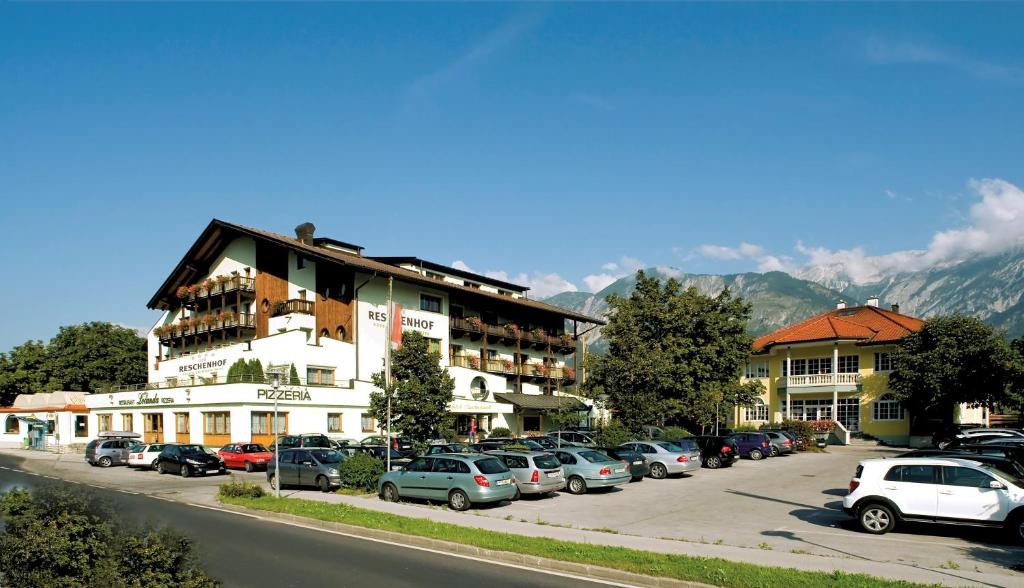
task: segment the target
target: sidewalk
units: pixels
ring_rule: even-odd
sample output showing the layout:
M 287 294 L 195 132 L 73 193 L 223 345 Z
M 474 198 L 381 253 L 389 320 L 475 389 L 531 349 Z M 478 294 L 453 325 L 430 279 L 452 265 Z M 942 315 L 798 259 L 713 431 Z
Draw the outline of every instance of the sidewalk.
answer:
M 896 563 L 872 561 L 853 557 L 833 557 L 697 542 L 608 533 L 532 523 L 453 511 L 440 507 L 425 507 L 421 504 L 391 503 L 379 500 L 375 497 L 354 496 L 287 490 L 281 496 L 299 495 L 304 499 L 349 505 L 388 513 L 475 528 L 533 537 L 544 537 L 589 544 L 615 546 L 654 552 L 723 559 L 766 566 L 786 567 L 811 571 L 858 573 L 920 583 L 953 586 L 984 586 L 1012 588 L 1024 585 L 1024 577 L 1007 569 L 1007 574 L 986 573 L 962 569 L 934 569 Z M 64 455 L 18 450 L 0 450 L 0 454 L 24 459 L 23 469 L 108 487 L 124 488 L 101 475 L 117 469 L 84 469 L 81 455 Z M 216 498 L 217 485 L 225 480 L 220 478 L 182 480 L 189 483 L 175 490 L 166 489 L 167 484 L 160 484 L 159 497 L 208 506 L 221 506 Z M 173 478 L 161 477 L 156 479 L 170 482 Z M 201 486 L 190 482 L 207 482 Z

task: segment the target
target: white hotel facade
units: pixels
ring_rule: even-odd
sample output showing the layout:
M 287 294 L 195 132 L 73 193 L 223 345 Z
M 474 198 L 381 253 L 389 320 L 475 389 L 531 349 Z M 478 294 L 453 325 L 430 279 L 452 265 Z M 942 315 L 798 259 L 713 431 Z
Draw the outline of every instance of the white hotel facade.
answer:
M 576 373 L 565 361 L 577 351 L 577 334 L 603 321 L 529 299 L 526 288 L 410 257 L 367 257 L 360 246 L 315 236 L 312 224 L 299 225 L 294 238 L 216 220 L 210 223 L 147 304 L 164 312 L 148 335 L 148 381 L 86 396 L 90 431 L 125 430 L 138 432 L 148 441 L 196 442 L 214 446 L 243 441 L 271 442 L 274 391 L 265 383 L 227 377 L 229 368 L 239 360 L 259 360 L 264 371 L 278 369 L 290 374 L 278 392 L 278 431 L 290 433 L 316 432 L 356 439 L 381 431 L 367 412 L 372 374 L 382 371 L 388 337 L 388 282 L 392 282 L 392 299 L 403 329 L 422 332 L 429 340 L 457 385 L 450 411 L 456 414 L 457 433 L 468 436 L 471 421 L 483 432 L 506 426 L 517 434 L 546 431 L 545 412 L 564 402 L 563 389 L 575 383 Z M 591 403 L 571 400 L 586 419 Z

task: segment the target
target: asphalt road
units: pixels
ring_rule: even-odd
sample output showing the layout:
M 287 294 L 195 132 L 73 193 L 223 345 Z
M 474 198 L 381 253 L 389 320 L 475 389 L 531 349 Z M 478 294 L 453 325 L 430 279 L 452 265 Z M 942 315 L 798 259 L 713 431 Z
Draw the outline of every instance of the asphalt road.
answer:
M 206 569 L 226 586 L 275 587 L 343 586 L 348 587 L 408 587 L 480 588 L 524 587 L 607 586 L 602 583 L 588 582 L 578 578 L 549 574 L 349 537 L 225 512 L 109 490 L 83 487 L 111 501 L 125 517 L 145 526 L 171 527 L 192 537 Z M 0 493 L 15 487 L 32 488 L 45 483 L 58 483 L 38 475 L 7 469 L 0 471 Z M 18 468 L 18 461 L 0 455 L 0 465 Z

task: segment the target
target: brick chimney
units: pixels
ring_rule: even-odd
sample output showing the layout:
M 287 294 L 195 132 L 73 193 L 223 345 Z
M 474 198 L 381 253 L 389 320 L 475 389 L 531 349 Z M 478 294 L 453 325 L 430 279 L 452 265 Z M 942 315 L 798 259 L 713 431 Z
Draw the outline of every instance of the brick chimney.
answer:
M 900 305 L 895 303 L 891 305 L 891 311 L 895 313 L 899 313 L 900 311 Z
M 879 307 L 879 297 L 877 296 L 870 296 L 867 300 L 866 304 L 870 307 Z
M 846 307 L 846 302 L 843 300 L 839 300 L 836 305 L 836 309 L 845 309 Z
M 296 239 L 304 244 L 312 246 L 313 244 L 313 236 L 315 231 L 315 227 L 312 223 L 306 222 L 299 225 L 295 228 Z

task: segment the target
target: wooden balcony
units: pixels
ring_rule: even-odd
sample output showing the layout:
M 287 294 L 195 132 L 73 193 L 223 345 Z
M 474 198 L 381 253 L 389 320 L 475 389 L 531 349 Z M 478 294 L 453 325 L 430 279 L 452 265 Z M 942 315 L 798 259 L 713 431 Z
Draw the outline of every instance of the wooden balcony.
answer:
M 482 322 L 478 317 L 450 317 L 450 323 L 453 339 L 467 337 L 472 341 L 478 340 L 486 336 L 488 341 L 492 343 L 504 343 L 511 346 L 518 342 L 521 347 L 532 347 L 539 350 L 551 347 L 553 351 L 563 354 L 573 353 L 576 347 L 575 338 L 568 334 L 562 334 L 554 336 L 540 330 L 526 331 L 510 325 L 495 325 Z
M 206 286 L 198 285 L 179 289 L 178 297 L 184 306 L 191 307 L 197 307 L 199 302 L 206 301 L 210 304 L 218 301 L 222 296 L 235 295 L 236 300 L 240 298 L 249 299 L 255 297 L 255 279 L 241 276 L 222 276 L 228 279 L 216 279 L 210 280 L 211 284 Z
M 575 379 L 575 370 L 570 366 L 558 367 L 551 367 L 538 363 L 516 364 L 510 360 L 500 359 L 492 359 L 482 360 L 476 356 L 457 355 L 450 358 L 450 366 L 471 369 L 489 373 L 500 374 L 512 377 L 518 376 L 530 380 L 544 381 L 549 380 L 560 380 L 571 384 Z
M 283 301 L 279 301 L 274 305 L 271 316 L 275 317 L 295 313 L 315 315 L 315 301 L 298 299 L 290 299 Z
M 218 333 L 224 336 L 237 332 L 238 334 L 255 329 L 255 314 L 230 314 L 206 320 L 202 317 L 196 319 L 169 325 L 158 331 L 157 336 L 162 344 L 170 346 L 172 342 L 179 342 L 185 338 L 191 338 L 203 335 Z

